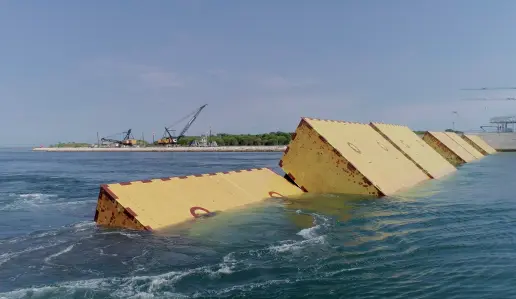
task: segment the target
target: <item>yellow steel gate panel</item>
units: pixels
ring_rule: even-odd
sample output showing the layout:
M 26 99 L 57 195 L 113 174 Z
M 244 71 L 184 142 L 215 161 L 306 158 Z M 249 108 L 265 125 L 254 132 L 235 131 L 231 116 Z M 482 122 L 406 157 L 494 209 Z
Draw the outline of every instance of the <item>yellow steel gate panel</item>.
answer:
M 262 168 L 227 172 L 158 179 L 103 185 L 100 190 L 95 217 L 95 221 L 101 225 L 121 227 L 143 230 L 158 230 L 196 218 L 206 214 L 211 215 L 215 212 L 227 210 L 273 197 L 282 197 L 297 196 L 303 194 L 302 190 L 268 168 Z
M 389 195 L 401 190 L 406 189 L 430 178 L 390 143 L 371 127 L 367 124 L 354 123 L 338 121 L 303 118 L 299 123 L 292 141 L 287 148 L 280 162 L 280 166 L 295 183 L 303 189 L 309 192 L 320 193 L 335 193 L 358 194 L 378 196 Z
M 461 136 L 463 139 L 476 149 L 485 155 L 492 154 L 498 152 L 480 137 L 481 136 L 469 134 L 465 134 Z
M 473 147 L 457 134 L 453 132 L 445 132 L 448 136 L 456 142 L 473 156 L 474 156 L 475 159 L 479 159 L 484 157 L 484 155 Z
M 409 159 L 432 178 L 440 178 L 452 172 L 456 171 L 456 168 L 414 133 L 411 129 L 406 126 L 378 123 L 373 122 L 369 124 L 379 133 L 388 140 Z
M 475 158 L 468 152 L 443 132 L 426 131 L 422 139 L 431 147 L 453 165 L 458 166 L 463 164 L 474 160 Z

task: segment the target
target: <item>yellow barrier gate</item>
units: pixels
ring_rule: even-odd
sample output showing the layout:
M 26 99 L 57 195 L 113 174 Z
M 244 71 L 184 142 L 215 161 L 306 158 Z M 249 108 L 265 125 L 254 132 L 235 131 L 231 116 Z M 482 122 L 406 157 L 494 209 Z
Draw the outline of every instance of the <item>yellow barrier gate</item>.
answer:
M 486 142 L 480 137 L 477 135 L 467 134 L 465 134 L 461 136 L 463 139 L 480 152 L 485 155 L 492 154 L 496 153 L 497 151 L 493 148 Z
M 471 161 L 475 159 L 471 154 L 464 149 L 447 135 L 443 132 L 426 131 L 422 139 L 431 147 L 453 165 L 458 166 Z
M 158 230 L 212 213 L 227 210 L 273 197 L 282 197 L 297 196 L 303 194 L 302 190 L 268 168 L 244 170 L 158 179 L 102 185 L 100 189 L 94 221 L 101 225 L 120 227 L 141 230 Z
M 484 155 L 473 147 L 457 134 L 453 132 L 445 132 L 448 136 L 456 142 L 468 152 L 476 159 L 479 159 L 484 157 Z
M 414 163 L 430 177 L 433 178 L 440 178 L 452 172 L 456 171 L 456 168 L 414 133 L 411 129 L 406 126 L 387 124 L 373 122 L 369 124 L 386 139 L 390 141 L 394 147 L 401 151 L 404 155 Z
M 401 190 L 406 189 L 428 179 L 428 176 L 368 124 L 352 123 L 339 121 L 304 118 L 299 123 L 292 141 L 287 148 L 279 164 L 288 176 L 299 186 L 306 191 L 317 193 L 336 193 L 357 194 L 378 196 L 389 195 Z

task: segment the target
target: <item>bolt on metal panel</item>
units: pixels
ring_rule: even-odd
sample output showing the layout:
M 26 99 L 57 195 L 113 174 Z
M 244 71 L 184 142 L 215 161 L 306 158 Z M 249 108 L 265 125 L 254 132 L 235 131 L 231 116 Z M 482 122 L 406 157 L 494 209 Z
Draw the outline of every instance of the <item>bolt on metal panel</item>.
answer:
M 422 139 L 431 147 L 442 156 L 449 162 L 456 167 L 463 164 L 468 162 L 474 160 L 474 157 L 443 132 L 426 131 Z
M 440 178 L 457 170 L 454 166 L 419 137 L 409 128 L 405 126 L 372 122 L 370 125 L 396 148 L 400 151 L 410 160 L 431 178 Z
M 453 132 L 445 132 L 446 134 L 463 148 L 469 153 L 476 159 L 479 159 L 484 157 L 484 155 L 473 147 L 457 134 Z
M 100 190 L 95 218 L 96 222 L 101 225 L 120 227 L 143 230 L 159 230 L 197 218 L 213 215 L 219 212 L 239 207 L 273 197 L 289 197 L 304 194 L 302 190 L 268 168 L 262 168 L 226 172 L 167 178 L 103 185 Z
M 302 118 L 297 128 L 292 141 L 287 148 L 279 164 L 292 180 L 305 191 L 316 193 L 333 193 L 356 194 L 377 196 L 390 195 L 394 193 L 411 187 L 430 178 L 428 176 L 368 124 L 354 123 L 331 120 L 323 120 L 308 118 Z
M 480 152 L 484 154 L 484 155 L 493 154 L 498 152 L 480 137 L 481 136 L 469 134 L 465 134 L 461 136 L 463 139 Z

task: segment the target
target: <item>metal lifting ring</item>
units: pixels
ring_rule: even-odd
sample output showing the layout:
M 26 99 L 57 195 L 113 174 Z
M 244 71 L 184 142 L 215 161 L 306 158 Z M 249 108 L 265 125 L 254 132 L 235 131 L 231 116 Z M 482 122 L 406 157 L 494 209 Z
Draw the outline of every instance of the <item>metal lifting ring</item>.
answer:
M 191 215 L 195 218 L 197 218 L 205 216 L 210 216 L 208 215 L 212 214 L 210 211 L 204 208 L 196 206 L 197 207 L 191 207 L 190 210 Z M 199 210 L 206 212 L 204 213 L 206 214 L 197 214 L 196 211 Z
M 388 149 L 381 143 L 379 143 L 381 142 L 377 140 L 377 143 L 380 147 L 386 151 L 388 151 Z
M 360 149 L 350 142 L 347 142 L 348 146 L 356 152 L 360 154 L 361 154 L 361 153 Z
M 285 196 L 283 196 L 283 195 L 279 193 L 274 191 L 271 191 L 268 193 L 271 198 L 285 198 Z M 278 196 L 273 196 L 276 195 Z
M 275 191 L 271 191 L 268 193 L 271 198 L 283 198 L 283 203 L 289 205 L 293 204 L 292 201 L 288 200 L 285 196 Z
M 400 139 L 400 141 L 405 147 L 410 148 L 410 146 L 404 142 L 404 141 Z

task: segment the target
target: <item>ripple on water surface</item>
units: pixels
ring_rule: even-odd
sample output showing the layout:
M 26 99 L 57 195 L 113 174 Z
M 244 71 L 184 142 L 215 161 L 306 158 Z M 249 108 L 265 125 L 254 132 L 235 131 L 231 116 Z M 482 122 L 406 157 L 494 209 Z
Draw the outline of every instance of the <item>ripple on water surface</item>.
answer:
M 383 199 L 360 199 L 333 195 L 307 196 L 285 204 L 273 199 L 239 212 L 228 212 L 161 234 L 98 228 L 91 222 L 100 183 L 189 173 L 210 172 L 214 169 L 233 169 L 260 166 L 275 167 L 279 153 L 244 154 L 224 154 L 144 153 L 121 158 L 119 154 L 91 153 L 38 153 L 0 152 L 0 272 L 0 298 L 154 298 L 211 297 L 226 298 L 238 296 L 257 298 L 312 297 L 381 298 L 507 298 L 516 296 L 513 286 L 513 270 L 516 265 L 514 220 L 516 205 L 511 195 L 516 154 L 500 154 L 463 166 L 458 172 L 438 181 L 430 181 L 405 193 Z M 174 173 L 169 173 L 164 166 L 170 167 Z

